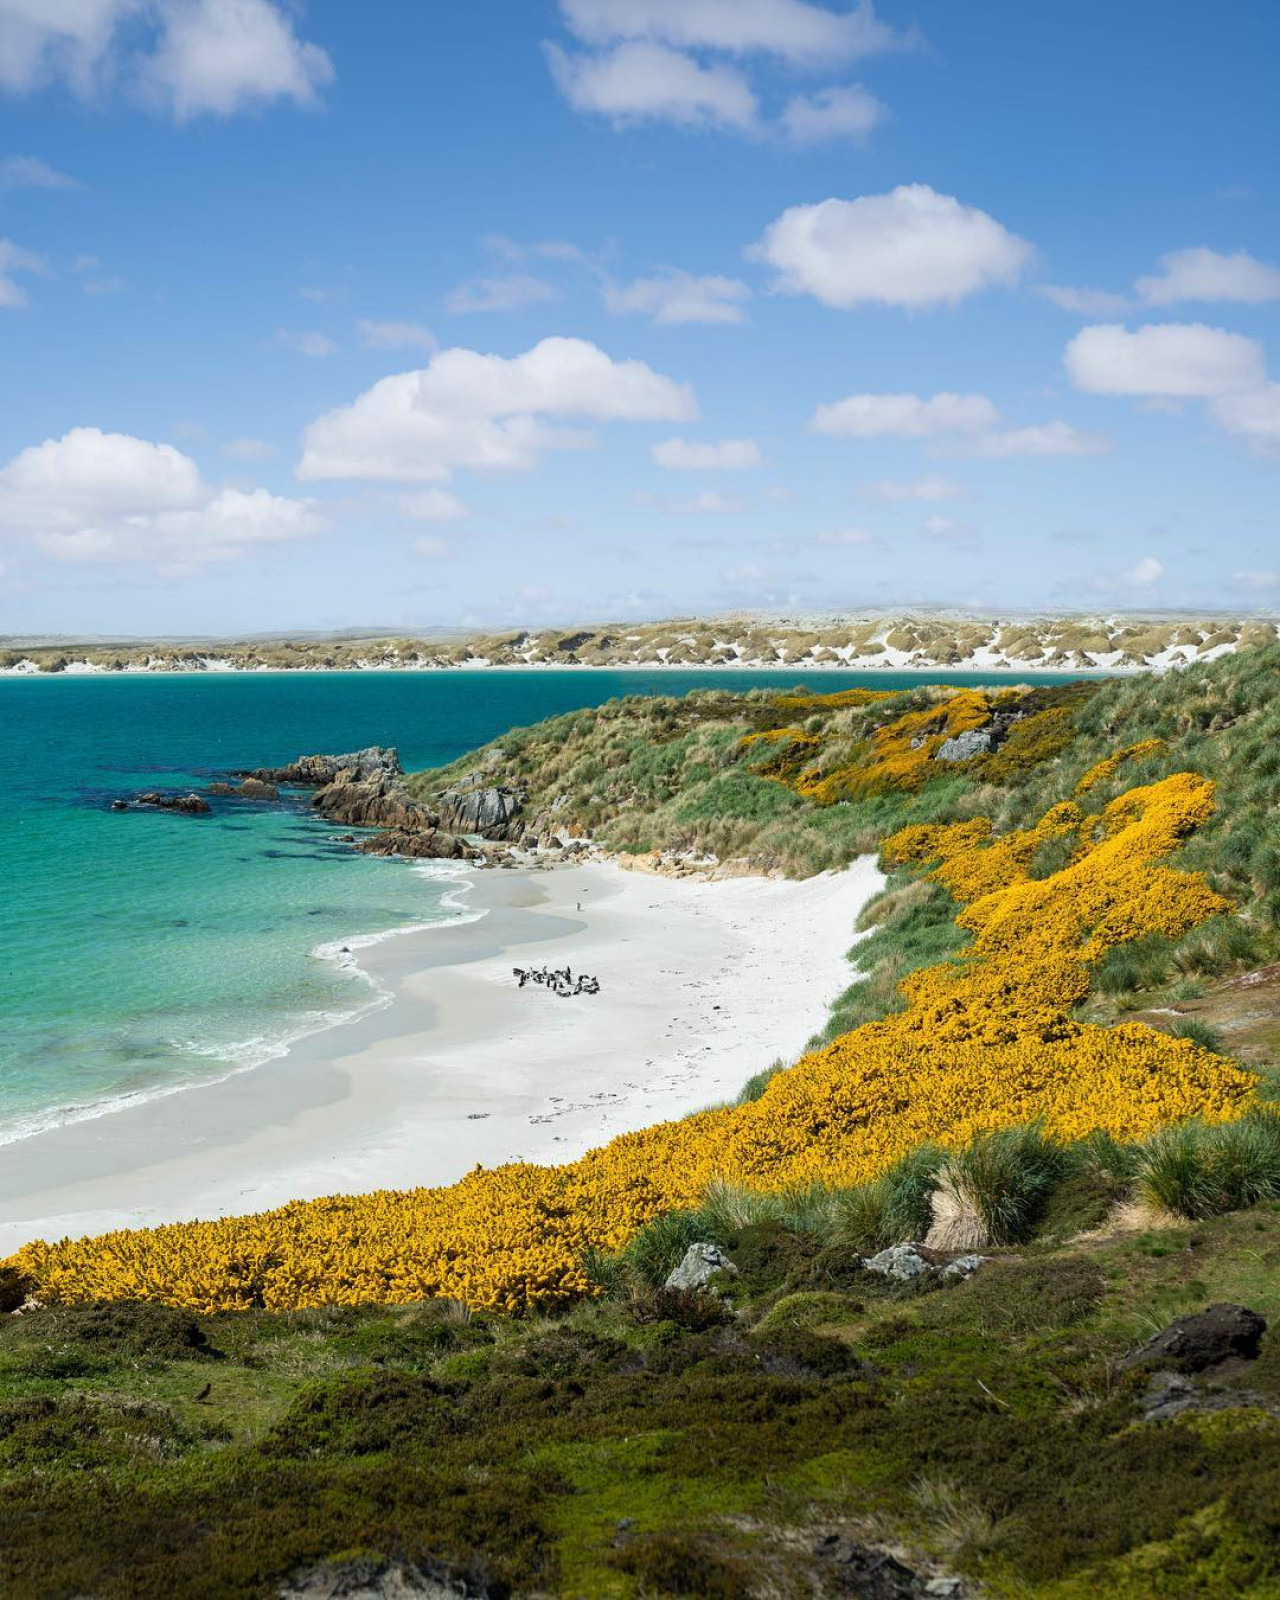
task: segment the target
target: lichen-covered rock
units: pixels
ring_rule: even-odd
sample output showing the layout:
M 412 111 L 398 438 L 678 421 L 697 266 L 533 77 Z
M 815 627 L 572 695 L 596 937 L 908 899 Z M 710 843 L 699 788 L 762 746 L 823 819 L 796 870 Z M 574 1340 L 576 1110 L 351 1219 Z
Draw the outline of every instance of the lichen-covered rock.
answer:
M 912 1243 L 904 1243 L 887 1248 L 868 1258 L 864 1258 L 863 1265 L 866 1270 L 886 1277 L 894 1281 L 906 1282 L 933 1271 L 931 1264 Z
M 663 1286 L 669 1290 L 692 1291 L 705 1287 L 711 1277 L 720 1272 L 736 1275 L 738 1268 L 714 1243 L 697 1243 L 690 1245 L 679 1265 L 671 1271 Z
M 938 748 L 934 759 L 950 762 L 965 761 L 979 755 L 989 753 L 993 745 L 992 735 L 988 731 L 979 729 L 963 732 L 944 741 Z

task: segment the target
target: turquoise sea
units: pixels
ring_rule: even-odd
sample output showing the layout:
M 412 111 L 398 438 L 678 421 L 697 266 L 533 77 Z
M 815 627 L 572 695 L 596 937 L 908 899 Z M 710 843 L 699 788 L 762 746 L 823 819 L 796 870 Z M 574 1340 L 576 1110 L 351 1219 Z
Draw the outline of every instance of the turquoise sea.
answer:
M 826 692 L 869 682 L 884 689 L 921 681 L 980 682 L 980 674 L 827 672 L 808 674 L 676 670 L 611 672 L 582 669 L 404 674 L 349 673 L 8 678 L 0 681 L 0 744 L 9 758 L 0 813 L 0 1142 L 58 1121 L 93 1114 L 121 1098 L 164 1092 L 266 1060 L 297 1037 L 379 1000 L 340 947 L 393 930 L 458 917 L 456 871 L 356 856 L 301 807 L 256 806 L 216 798 L 209 818 L 109 809 L 112 798 L 148 787 L 200 789 L 232 768 L 280 764 L 303 753 L 395 744 L 407 769 L 438 765 L 511 728 L 623 694 L 672 694 L 709 684 L 740 687 L 806 682 Z

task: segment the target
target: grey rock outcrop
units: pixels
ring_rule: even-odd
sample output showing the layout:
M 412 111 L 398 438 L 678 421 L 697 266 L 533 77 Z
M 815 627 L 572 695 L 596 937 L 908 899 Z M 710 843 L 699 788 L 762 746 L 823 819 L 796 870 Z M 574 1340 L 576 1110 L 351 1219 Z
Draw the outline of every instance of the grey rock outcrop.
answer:
M 237 777 L 273 784 L 290 784 L 304 787 L 321 788 L 335 781 L 342 772 L 350 773 L 356 781 L 373 780 L 380 775 L 403 776 L 403 771 L 396 748 L 370 747 L 359 751 L 335 755 L 320 754 L 301 756 L 294 762 L 281 767 L 256 769 L 236 773 Z
M 720 1272 L 736 1275 L 738 1268 L 714 1243 L 695 1243 L 690 1245 L 679 1265 L 671 1271 L 664 1284 L 664 1288 L 681 1291 L 694 1291 L 704 1288 L 712 1276 Z
M 483 786 L 478 783 L 460 784 L 442 792 L 436 801 L 441 826 L 455 832 L 476 834 L 492 840 L 502 840 L 517 836 L 524 829 L 515 823 L 522 810 L 521 799 L 512 789 L 495 785 Z
M 991 733 L 985 730 L 971 730 L 957 735 L 944 741 L 935 753 L 934 759 L 949 762 L 965 761 L 979 755 L 988 753 L 993 747 L 994 741 Z

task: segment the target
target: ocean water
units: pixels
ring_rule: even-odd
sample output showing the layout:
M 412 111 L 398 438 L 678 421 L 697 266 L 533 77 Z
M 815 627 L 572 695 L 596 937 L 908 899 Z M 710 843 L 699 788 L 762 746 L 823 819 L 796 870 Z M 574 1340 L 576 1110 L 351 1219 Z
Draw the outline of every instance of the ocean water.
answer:
M 67 1119 L 97 1115 L 125 1099 L 175 1091 L 194 1081 L 251 1068 L 281 1053 L 289 1041 L 380 1002 L 352 955 L 362 941 L 467 915 L 456 866 L 388 861 L 353 854 L 304 809 L 215 799 L 208 818 L 110 809 L 111 799 L 148 787 L 198 789 L 233 768 L 278 765 L 305 753 L 395 744 L 407 769 L 441 764 L 512 727 L 623 694 L 678 694 L 703 685 L 781 687 L 804 681 L 827 693 L 866 682 L 885 689 L 922 681 L 981 682 L 980 674 L 823 672 L 819 674 L 672 670 L 156 675 L 0 679 L 0 744 L 9 758 L 0 796 L 0 1143 Z

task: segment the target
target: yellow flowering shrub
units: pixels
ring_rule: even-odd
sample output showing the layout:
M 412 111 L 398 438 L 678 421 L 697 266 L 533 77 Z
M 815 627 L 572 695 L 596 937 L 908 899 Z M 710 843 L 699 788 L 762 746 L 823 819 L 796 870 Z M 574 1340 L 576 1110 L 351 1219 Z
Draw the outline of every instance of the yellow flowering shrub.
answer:
M 1175 935 L 1227 907 L 1202 878 L 1161 864 L 1213 809 L 1213 784 L 1184 772 L 1120 797 L 1088 824 L 1073 803 L 1055 807 L 1032 829 L 993 840 L 986 822 L 902 830 L 885 847 L 891 861 L 926 863 L 965 905 L 957 920 L 975 936 L 963 957 L 910 975 L 902 985 L 906 1011 L 856 1029 L 774 1077 L 759 1100 L 631 1132 L 563 1167 L 509 1164 L 445 1187 L 298 1202 L 254 1216 L 110 1233 L 92 1240 L 29 1244 L 9 1261 L 45 1301 L 137 1297 L 209 1310 L 408 1301 L 443 1295 L 506 1312 L 562 1304 L 591 1292 L 581 1261 L 588 1248 L 615 1250 L 658 1213 L 697 1203 L 711 1179 L 720 1175 L 766 1189 L 796 1182 L 862 1183 L 926 1140 L 954 1147 L 981 1130 L 1041 1119 L 1051 1132 L 1074 1138 L 1097 1128 L 1129 1140 L 1191 1115 L 1219 1121 L 1237 1114 L 1252 1094 L 1253 1076 L 1193 1043 L 1132 1023 L 1110 1028 L 1076 1022 L 1072 1010 L 1088 991 L 1088 964 L 1113 944 L 1154 931 Z M 1028 877 L 1027 864 L 1040 840 L 1067 834 L 1079 841 L 1069 865 L 1043 880 Z
M 1077 785 L 1075 792 L 1077 796 L 1082 796 L 1114 775 L 1121 765 L 1131 760 L 1141 759 L 1163 752 L 1166 747 L 1165 740 L 1158 738 L 1151 738 L 1126 747 L 1101 761 L 1084 774 Z

